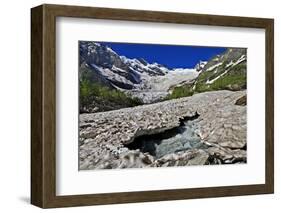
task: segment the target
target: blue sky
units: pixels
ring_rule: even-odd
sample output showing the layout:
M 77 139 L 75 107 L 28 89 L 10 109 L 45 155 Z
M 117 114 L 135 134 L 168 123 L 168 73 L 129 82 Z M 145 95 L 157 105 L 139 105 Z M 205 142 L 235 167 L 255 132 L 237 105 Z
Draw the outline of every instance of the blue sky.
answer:
M 227 48 L 217 47 L 212 47 L 190 46 L 164 45 L 154 44 L 144 44 L 122 43 L 100 42 L 98 43 L 104 44 L 112 48 L 116 52 L 120 55 L 124 55 L 128 58 L 143 58 L 150 63 L 155 62 L 165 65 L 170 68 L 192 68 L 201 60 L 206 61 L 216 55 L 224 52 Z

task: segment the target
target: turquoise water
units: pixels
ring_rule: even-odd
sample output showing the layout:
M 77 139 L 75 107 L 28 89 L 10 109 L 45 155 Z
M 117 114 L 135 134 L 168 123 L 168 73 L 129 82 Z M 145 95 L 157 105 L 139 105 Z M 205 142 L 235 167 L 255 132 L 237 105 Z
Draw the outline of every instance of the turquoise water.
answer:
M 170 130 L 165 131 L 165 132 L 152 135 L 141 136 L 141 137 L 135 139 L 135 141 L 127 146 L 130 149 L 139 149 L 143 152 L 148 152 L 157 158 L 160 158 L 165 155 L 168 154 L 195 148 L 199 148 L 201 149 L 208 148 L 202 142 L 200 137 L 196 134 L 197 124 L 197 118 L 193 119 L 188 119 L 181 121 L 181 125 Z

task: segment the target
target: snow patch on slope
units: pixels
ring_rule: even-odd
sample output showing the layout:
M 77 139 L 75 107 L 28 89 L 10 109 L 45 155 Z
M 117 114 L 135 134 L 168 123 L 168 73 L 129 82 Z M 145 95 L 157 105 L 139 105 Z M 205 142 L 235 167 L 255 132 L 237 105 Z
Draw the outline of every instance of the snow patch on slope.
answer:
M 221 62 L 219 63 L 218 63 L 210 67 L 205 71 L 208 71 L 206 72 L 211 71 L 220 66 L 224 63 Z
M 243 55 L 235 62 L 232 61 L 227 64 L 226 67 L 228 69 L 224 70 L 226 71 L 224 72 L 215 78 L 211 80 L 208 79 L 206 83 L 207 84 L 211 84 L 213 83 L 220 78 L 226 74 L 230 71 L 231 67 L 233 67 L 237 65 L 246 60 L 246 56 L 244 55 Z M 218 71 L 216 70 L 214 73 L 215 73 Z

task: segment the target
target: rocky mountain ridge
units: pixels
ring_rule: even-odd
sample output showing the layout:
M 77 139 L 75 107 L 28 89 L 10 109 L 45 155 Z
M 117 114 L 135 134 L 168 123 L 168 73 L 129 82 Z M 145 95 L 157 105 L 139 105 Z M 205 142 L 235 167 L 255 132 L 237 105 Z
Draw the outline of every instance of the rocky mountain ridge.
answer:
M 216 56 L 207 62 L 205 66 L 201 69 L 200 74 L 193 85 L 195 90 L 197 86 L 205 88 L 207 90 L 215 85 L 219 88 L 216 89 L 220 89 L 239 90 L 246 89 L 246 74 L 247 69 L 246 68 L 247 59 L 246 48 L 229 48 L 224 54 Z
M 194 69 L 186 69 L 182 68 L 176 69 L 170 69 L 163 65 L 156 63 L 151 64 L 141 58 L 139 59 L 130 59 L 124 56 L 120 56 L 108 46 L 94 42 L 86 42 L 80 41 L 80 64 L 79 73 L 80 81 L 86 79 L 93 82 L 99 82 L 100 84 L 126 92 L 141 99 L 145 103 L 150 103 L 168 95 L 168 90 L 170 87 L 184 83 L 189 83 L 197 77 L 199 73 Z
M 208 61 L 201 61 L 193 68 L 178 68 L 170 69 L 166 66 L 158 63 L 148 63 L 144 58 L 136 59 L 130 59 L 124 56 L 120 56 L 108 46 L 96 42 L 80 41 L 79 44 L 80 58 L 79 77 L 80 83 L 97 84 L 102 86 L 125 94 L 129 99 L 132 98 L 133 102 L 146 104 L 153 103 L 163 100 L 189 96 L 198 93 L 208 91 L 225 89 L 234 91 L 246 89 L 246 49 L 238 48 L 228 48 L 226 52 L 220 55 L 214 57 Z M 111 105 L 114 101 L 107 101 L 102 105 L 94 108 L 98 111 L 107 109 L 106 105 Z M 114 104 L 107 110 L 114 109 L 123 108 L 122 104 Z M 99 103 L 104 101 L 101 97 L 95 101 L 95 105 L 99 105 Z M 124 105 L 125 107 L 135 106 L 133 105 Z M 88 112 L 93 112 L 93 108 Z

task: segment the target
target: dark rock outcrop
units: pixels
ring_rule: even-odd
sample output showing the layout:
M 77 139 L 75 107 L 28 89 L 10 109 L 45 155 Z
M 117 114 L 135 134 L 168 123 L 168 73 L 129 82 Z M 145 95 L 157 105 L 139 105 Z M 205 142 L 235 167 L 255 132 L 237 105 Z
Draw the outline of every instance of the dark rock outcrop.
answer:
M 245 106 L 247 103 L 247 96 L 246 95 L 244 96 L 240 97 L 242 98 L 237 99 L 237 102 L 236 100 L 235 105 Z

